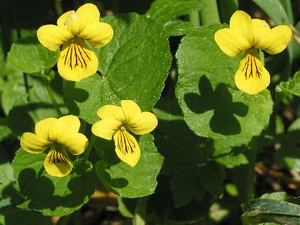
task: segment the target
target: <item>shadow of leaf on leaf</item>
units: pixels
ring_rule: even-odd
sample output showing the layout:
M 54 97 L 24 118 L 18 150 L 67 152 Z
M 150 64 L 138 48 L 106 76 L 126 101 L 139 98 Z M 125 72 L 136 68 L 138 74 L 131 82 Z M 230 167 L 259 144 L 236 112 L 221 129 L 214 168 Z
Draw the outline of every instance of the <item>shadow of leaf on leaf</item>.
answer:
M 200 114 L 206 113 L 208 111 L 214 111 L 210 121 L 210 127 L 213 132 L 218 133 L 225 135 L 230 135 L 239 134 L 241 131 L 241 126 L 235 115 L 243 117 L 247 116 L 248 109 L 247 105 L 240 102 L 233 102 L 232 94 L 228 91 L 228 87 L 224 84 L 218 84 L 214 91 L 208 78 L 204 74 L 200 79 L 198 84 L 199 94 L 189 93 L 184 96 L 185 101 L 190 110 L 195 113 Z

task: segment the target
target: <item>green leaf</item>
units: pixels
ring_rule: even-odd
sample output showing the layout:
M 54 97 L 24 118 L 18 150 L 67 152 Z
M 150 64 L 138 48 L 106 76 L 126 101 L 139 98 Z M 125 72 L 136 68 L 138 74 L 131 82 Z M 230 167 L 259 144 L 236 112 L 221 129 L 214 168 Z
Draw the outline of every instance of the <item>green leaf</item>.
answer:
M 96 145 L 97 151 L 101 156 L 102 160 L 98 161 L 96 165 L 96 173 L 103 184 L 107 189 L 123 197 L 134 198 L 146 196 L 153 193 L 157 184 L 156 178 L 161 168 L 163 162 L 163 158 L 157 151 L 153 143 L 153 137 L 149 134 L 140 137 L 138 142 L 141 148 L 141 159 L 135 167 L 131 167 L 118 159 L 114 150 L 113 142 L 103 141 L 99 139 L 99 143 Z
M 6 139 L 10 136 L 12 132 L 11 131 L 7 125 L 7 118 L 0 118 L 0 141 L 2 141 Z
M 186 15 L 193 11 L 202 9 L 205 6 L 202 2 L 194 0 L 175 0 L 177 1 L 169 0 L 157 0 L 152 3 L 152 4 L 146 15 L 156 20 L 163 25 L 175 18 L 181 16 Z
M 88 162 L 85 163 L 81 160 L 77 160 L 74 164 L 74 168 L 71 174 L 62 178 L 49 176 L 45 171 L 43 165 L 46 155 L 45 153 L 35 154 L 31 154 L 21 149 L 17 151 L 17 152 L 13 162 L 13 167 L 15 171 L 15 176 L 18 181 L 19 190 L 23 197 L 23 202 L 17 207 L 28 210 L 30 209 L 41 212 L 44 216 L 61 216 L 69 214 L 77 210 L 88 201 L 90 196 L 95 191 L 96 179 L 95 175 L 92 169 L 92 165 Z
M 269 117 L 272 112 L 272 100 L 269 91 L 266 90 L 256 95 L 249 95 L 237 89 L 234 84 L 234 75 L 238 67 L 239 57 L 233 58 L 229 57 L 222 52 L 216 44 L 214 40 L 214 33 L 219 29 L 223 27 L 219 25 L 204 26 L 183 38 L 176 56 L 178 60 L 179 72 L 179 77 L 176 89 L 176 94 L 181 108 L 184 114 L 184 118 L 189 127 L 199 136 L 214 138 L 244 138 L 249 140 L 254 136 L 259 135 L 269 121 Z
M 255 224 L 265 222 L 276 222 L 280 224 L 290 225 L 299 224 L 300 222 L 300 206 L 296 204 L 288 202 L 271 199 L 255 199 L 243 205 L 243 209 L 244 213 L 242 217 L 245 224 Z
M 56 64 L 58 58 L 59 52 L 53 52 L 42 46 L 39 42 L 36 37 L 31 36 L 26 38 L 20 39 L 12 45 L 10 52 L 8 54 L 8 62 L 16 69 L 23 72 L 31 74 L 44 71 L 46 69 L 50 68 Z
M 172 58 L 169 49 L 169 45 L 167 36 L 164 32 L 162 26 L 158 24 L 153 20 L 144 16 L 140 16 L 136 14 L 123 15 L 106 17 L 104 21 L 112 25 L 114 32 L 114 39 L 107 45 L 99 50 L 99 62 L 100 60 L 99 70 L 103 76 L 95 75 L 80 82 L 65 84 L 65 99 L 72 113 L 77 115 L 90 123 L 97 121 L 96 113 L 97 109 L 106 104 L 119 104 L 121 99 L 129 99 L 133 100 L 140 106 L 143 111 L 151 109 L 160 97 L 161 92 L 164 86 L 164 82 L 168 74 Z
M 171 21 L 171 22 L 166 24 L 165 27 L 165 31 L 168 35 L 169 36 L 179 36 L 184 35 L 190 32 L 194 29 L 194 25 L 190 22 L 184 21 L 177 20 L 179 21 Z
M 278 92 L 282 91 L 286 93 L 295 95 L 299 97 L 300 97 L 300 72 L 296 72 L 292 80 L 285 82 L 281 82 L 278 87 L 277 85 L 277 90 Z
M 290 24 L 289 19 L 284 8 L 281 3 L 280 0 L 252 0 L 278 25 L 281 24 Z
M 49 217 L 45 217 L 39 213 L 30 211 L 26 211 L 21 209 L 12 209 L 6 214 L 4 214 L 5 224 L 6 225 L 14 225 L 18 224 L 27 225 L 51 225 L 53 224 L 50 219 Z

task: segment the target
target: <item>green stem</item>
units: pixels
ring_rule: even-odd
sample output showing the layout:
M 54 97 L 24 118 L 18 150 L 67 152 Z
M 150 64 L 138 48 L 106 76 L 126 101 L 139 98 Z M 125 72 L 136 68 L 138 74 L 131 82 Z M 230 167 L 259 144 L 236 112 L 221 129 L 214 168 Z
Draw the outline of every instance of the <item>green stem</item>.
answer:
M 28 75 L 25 73 L 23 73 L 23 78 L 25 89 L 27 96 L 27 101 L 30 102 L 29 86 L 28 83 Z
M 63 14 L 63 10 L 61 2 L 63 1 L 61 0 L 55 0 L 55 4 L 54 2 L 55 6 L 55 9 L 58 16 L 59 14 L 59 16 Z
M 47 92 L 54 107 L 59 117 L 63 115 L 63 113 L 61 111 L 55 98 L 52 90 L 49 84 L 45 78 L 44 79 L 44 83 L 46 87 Z
M 251 142 L 250 146 L 250 150 L 247 155 L 248 163 L 249 164 L 245 165 L 235 168 L 234 173 L 234 180 L 238 191 L 239 197 L 241 203 L 244 203 L 254 198 L 255 196 L 255 179 L 256 181 L 255 165 L 257 157 L 257 141 L 255 137 Z
M 198 11 L 194 11 L 189 14 L 189 17 L 190 21 L 195 27 L 200 26 L 201 22 L 200 21 L 199 11 L 197 10 Z
M 144 198 L 139 198 L 138 201 L 135 211 L 135 212 L 133 220 L 133 225 L 142 225 L 146 224 L 145 221 L 147 208 L 148 198 L 146 197 L 142 197 Z
M 87 148 L 84 153 L 83 158 L 83 162 L 86 162 L 88 159 L 90 154 L 95 142 L 96 138 L 97 137 L 92 134 L 90 138 L 89 144 Z
M 229 23 L 230 18 L 235 11 L 238 10 L 239 7 L 238 0 L 220 0 L 218 1 L 220 14 L 221 20 L 222 22 Z
M 200 16 L 202 25 L 207 25 L 211 24 L 220 23 L 219 13 L 218 8 L 217 0 L 202 0 L 202 1 L 205 5 L 205 6 L 200 12 Z

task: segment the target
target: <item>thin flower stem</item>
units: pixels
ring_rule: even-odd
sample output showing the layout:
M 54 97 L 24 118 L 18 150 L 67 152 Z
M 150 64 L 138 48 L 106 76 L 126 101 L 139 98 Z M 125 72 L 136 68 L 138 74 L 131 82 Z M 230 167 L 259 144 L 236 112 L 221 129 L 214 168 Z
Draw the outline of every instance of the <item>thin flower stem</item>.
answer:
M 189 19 L 190 21 L 195 27 L 200 26 L 201 22 L 200 24 L 200 18 L 199 11 L 198 10 L 191 12 L 189 15 Z
M 133 220 L 133 225 L 144 225 L 146 220 L 146 214 L 148 202 L 148 198 L 146 197 L 142 197 L 144 198 L 139 198 L 138 201 L 135 211 L 134 217 Z
M 52 90 L 49 84 L 44 77 L 44 83 L 46 87 L 47 92 L 54 107 L 59 117 L 63 115 L 63 114 L 60 109 L 58 104 L 55 98 Z
M 96 138 L 96 136 L 92 134 L 90 138 L 89 144 L 86 150 L 85 151 L 84 155 L 83 156 L 83 162 L 86 162 L 88 159 L 90 154 L 95 142 Z
M 25 73 L 23 73 L 23 78 L 25 89 L 27 96 L 27 101 L 30 102 L 29 86 L 28 83 L 28 75 Z
M 61 4 L 62 0 L 55 0 L 55 9 L 58 16 L 62 15 L 63 13 L 62 2 Z
M 219 9 L 221 20 L 222 22 L 229 23 L 230 18 L 235 11 L 238 10 L 239 7 L 238 0 L 220 0 L 222 1 L 218 1 L 219 5 Z
M 220 23 L 219 13 L 218 9 L 217 0 L 202 0 L 202 1 L 205 5 L 205 6 L 200 12 L 201 24 L 203 25 L 207 25 L 211 24 Z

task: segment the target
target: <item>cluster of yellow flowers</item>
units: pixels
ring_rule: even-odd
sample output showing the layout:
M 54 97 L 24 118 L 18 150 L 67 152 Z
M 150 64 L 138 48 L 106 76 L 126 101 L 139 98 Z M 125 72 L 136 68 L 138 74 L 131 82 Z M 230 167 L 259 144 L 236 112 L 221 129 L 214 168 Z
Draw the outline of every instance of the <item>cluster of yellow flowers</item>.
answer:
M 52 51 L 56 51 L 61 48 L 60 54 L 57 65 L 59 74 L 66 80 L 79 81 L 96 73 L 98 69 L 98 59 L 94 52 L 90 50 L 85 40 L 97 49 L 109 43 L 113 36 L 113 30 L 110 25 L 99 21 L 100 17 L 99 11 L 95 5 L 89 3 L 80 7 L 76 12 L 72 10 L 65 13 L 57 20 L 57 25 L 45 25 L 38 29 L 37 36 L 42 45 Z M 264 20 L 256 19 L 251 19 L 249 15 L 242 11 L 236 11 L 231 18 L 229 28 L 218 30 L 215 34 L 215 41 L 224 53 L 232 57 L 244 52 L 245 54 L 235 75 L 235 82 L 237 87 L 249 94 L 255 94 L 265 89 L 270 84 L 270 76 L 261 61 L 259 51 L 263 50 L 270 54 L 278 54 L 286 48 L 292 36 L 291 30 L 288 26 L 282 25 L 271 29 Z M 70 115 L 59 118 L 47 118 L 37 123 L 35 127 L 35 133 L 25 132 L 21 138 L 21 146 L 25 151 L 36 154 L 49 150 L 44 163 L 45 170 L 49 175 L 60 177 L 68 175 L 72 171 L 73 165 L 68 155 L 68 151 L 74 155 L 82 154 L 88 146 L 88 140 L 85 135 L 79 133 L 80 123 L 78 117 Z M 158 122 L 156 116 L 149 112 L 142 112 L 139 106 L 132 100 L 121 100 L 121 106 L 105 105 L 98 110 L 97 114 L 101 120 L 92 125 L 92 133 L 97 136 L 109 140 L 114 139 L 115 145 L 115 152 L 120 159 L 132 167 L 138 163 L 141 155 L 140 147 L 136 139 L 126 129 L 137 135 L 141 135 L 149 133 L 156 127 Z
M 62 46 L 57 65 L 59 74 L 66 80 L 79 81 L 96 73 L 98 69 L 98 59 L 94 52 L 90 50 L 84 40 L 86 40 L 96 48 L 101 47 L 109 43 L 113 36 L 113 30 L 110 25 L 99 21 L 100 15 L 98 8 L 94 5 L 89 3 L 80 7 L 76 12 L 72 10 L 65 13 L 57 20 L 57 25 L 45 25 L 38 29 L 37 34 L 38 38 L 42 45 L 52 51 L 57 51 Z M 80 121 L 76 116 L 69 115 L 58 118 L 49 118 L 39 121 L 35 127 L 35 133 L 25 132 L 20 139 L 22 149 L 30 153 L 37 154 L 49 150 L 44 161 L 44 167 L 47 173 L 52 176 L 61 177 L 68 175 L 72 171 L 73 165 L 68 155 L 68 151 L 74 155 L 82 154 L 86 149 L 88 145 L 88 140 L 85 135 L 79 133 Z M 95 123 L 92 127 L 93 134 L 102 138 L 109 140 L 114 139 L 116 155 L 123 161 L 132 167 L 136 165 L 140 159 L 141 153 L 139 145 L 134 136 L 129 133 L 127 129 L 135 134 L 140 135 L 149 133 L 156 127 L 158 122 L 156 117 L 153 113 L 147 112 L 142 112 L 139 106 L 133 100 L 121 100 L 121 106 L 110 105 L 106 105 L 100 108 L 97 113 L 101 120 Z

